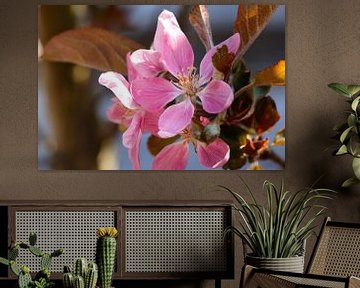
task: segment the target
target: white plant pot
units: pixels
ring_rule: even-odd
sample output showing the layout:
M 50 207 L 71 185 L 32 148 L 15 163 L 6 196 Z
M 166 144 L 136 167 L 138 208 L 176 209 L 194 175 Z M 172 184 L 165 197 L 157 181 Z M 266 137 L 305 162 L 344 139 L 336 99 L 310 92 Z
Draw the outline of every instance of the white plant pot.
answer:
M 299 273 L 303 273 L 304 271 L 304 256 L 298 256 L 286 258 L 269 258 L 257 257 L 249 255 L 245 255 L 245 264 L 253 266 L 259 268 L 272 270 L 277 271 L 295 272 Z

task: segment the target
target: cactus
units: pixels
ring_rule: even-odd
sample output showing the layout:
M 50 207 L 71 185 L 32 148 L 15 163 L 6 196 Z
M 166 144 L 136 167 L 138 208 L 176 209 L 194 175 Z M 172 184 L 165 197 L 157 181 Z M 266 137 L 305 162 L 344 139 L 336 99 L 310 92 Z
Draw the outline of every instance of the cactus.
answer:
M 99 270 L 99 282 L 101 288 L 111 288 L 112 276 L 114 269 L 116 254 L 116 240 L 117 232 L 116 228 L 112 227 L 108 227 L 106 228 L 98 228 L 97 233 L 99 237 L 97 241 L 96 256 L 97 263 Z
M 45 253 L 41 258 L 41 269 L 49 269 L 52 261 L 52 258 L 50 254 Z
M 84 279 L 85 279 L 86 273 L 88 266 L 88 264 L 87 259 L 83 258 L 80 258 L 75 261 L 74 272 L 75 276 L 80 276 Z
M 13 273 L 17 276 L 19 276 L 20 272 L 21 272 L 20 268 L 19 268 L 14 260 L 11 260 L 9 263 L 11 269 Z
M 82 276 L 76 276 L 75 275 L 73 284 L 74 286 L 72 287 L 77 288 L 85 288 L 85 285 L 84 280 Z
M 32 279 L 30 273 L 30 269 L 26 266 L 22 266 L 21 269 L 18 280 L 18 284 L 19 288 L 28 288 L 32 282 Z
M 35 245 L 37 240 L 37 237 L 35 233 L 31 233 L 29 237 L 29 243 L 22 242 L 18 243 L 12 240 L 8 253 L 8 259 L 0 257 L 0 263 L 9 266 L 12 271 L 18 278 L 18 284 L 19 288 L 27 288 L 31 287 L 42 288 L 47 288 L 52 286 L 53 282 L 50 281 L 50 273 L 49 269 L 51 264 L 52 258 L 59 256 L 63 253 L 63 249 L 59 249 L 50 254 L 49 253 L 45 253 Z M 41 257 L 41 264 L 40 262 L 41 270 L 35 275 L 35 281 L 32 280 L 29 267 L 25 266 L 19 267 L 16 262 L 20 249 L 28 250 L 29 252 L 38 257 Z
M 0 263 L 7 266 L 11 263 L 10 262 L 8 259 L 1 257 L 0 258 Z
M 63 276 L 62 281 L 63 279 L 63 287 L 66 288 L 73 288 L 74 286 L 74 275 L 73 277 L 72 273 L 64 273 Z
M 96 263 L 89 263 L 87 273 L 86 271 L 85 284 L 85 288 L 95 288 L 96 286 L 97 281 L 98 277 L 98 267 Z
M 15 261 L 19 254 L 19 247 L 17 244 L 16 246 L 8 251 L 8 256 L 10 261 L 11 260 Z
M 38 257 L 42 257 L 44 253 L 40 250 L 41 249 L 35 246 L 30 246 L 29 249 L 30 252 L 34 255 Z
M 31 246 L 35 246 L 37 242 L 37 234 L 33 232 L 31 232 L 29 236 L 29 243 Z
M 51 274 L 49 270 L 47 269 L 49 268 L 45 268 L 41 270 L 35 275 L 35 280 L 38 281 L 40 281 L 42 279 L 49 280 Z
M 64 288 L 78 288 L 74 285 L 76 280 L 79 287 L 83 287 L 80 285 L 84 285 L 83 288 L 95 288 L 96 286 L 98 275 L 98 269 L 96 263 L 92 263 L 86 264 L 88 263 L 87 259 L 83 258 L 78 258 L 74 264 L 74 271 L 72 274 L 70 267 L 64 266 L 63 280 L 63 284 Z M 80 279 L 81 277 L 82 281 Z

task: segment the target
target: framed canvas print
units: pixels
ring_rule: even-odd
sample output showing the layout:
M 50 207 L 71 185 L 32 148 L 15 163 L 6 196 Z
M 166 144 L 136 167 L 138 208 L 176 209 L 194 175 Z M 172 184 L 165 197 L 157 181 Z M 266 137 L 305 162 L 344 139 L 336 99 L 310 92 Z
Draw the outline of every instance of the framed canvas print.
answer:
M 40 5 L 38 51 L 39 64 L 38 87 L 38 169 L 43 170 L 278 170 L 285 168 L 285 7 L 280 5 L 60 5 Z

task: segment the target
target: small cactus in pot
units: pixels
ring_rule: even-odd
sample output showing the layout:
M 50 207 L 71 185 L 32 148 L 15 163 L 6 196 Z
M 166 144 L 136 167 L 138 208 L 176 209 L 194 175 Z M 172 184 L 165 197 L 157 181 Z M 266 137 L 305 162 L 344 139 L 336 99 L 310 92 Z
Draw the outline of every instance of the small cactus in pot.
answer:
M 98 238 L 97 242 L 96 255 L 96 259 L 99 269 L 99 284 L 100 288 L 111 288 L 112 277 L 114 270 L 116 255 L 116 248 L 117 244 L 116 237 L 118 233 L 117 229 L 114 227 L 107 227 L 105 228 L 98 228 L 97 231 Z

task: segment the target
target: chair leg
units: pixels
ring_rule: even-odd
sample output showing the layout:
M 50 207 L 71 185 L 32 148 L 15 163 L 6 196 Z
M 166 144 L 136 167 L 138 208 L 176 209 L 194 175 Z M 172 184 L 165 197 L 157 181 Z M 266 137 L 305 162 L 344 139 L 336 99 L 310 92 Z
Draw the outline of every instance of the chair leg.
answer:
M 240 284 L 240 288 L 272 288 L 276 287 L 287 288 L 295 288 L 296 284 L 283 279 L 281 279 L 277 277 L 270 274 L 258 272 L 256 271 L 257 269 L 251 266 L 247 265 L 245 266 L 244 266 L 242 270 L 242 274 Z
M 244 288 L 248 287 L 249 284 L 251 279 L 251 275 L 253 274 L 254 267 L 253 267 L 249 265 L 244 265 L 244 268 L 243 266 L 241 276 L 239 288 Z
M 216 278 L 215 281 L 215 288 L 221 288 L 221 279 L 220 278 Z

